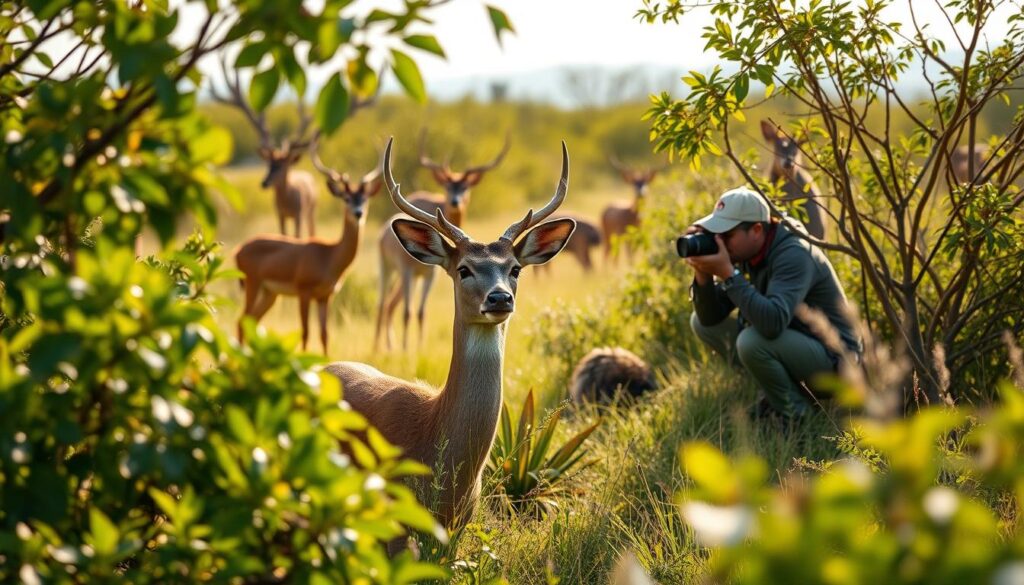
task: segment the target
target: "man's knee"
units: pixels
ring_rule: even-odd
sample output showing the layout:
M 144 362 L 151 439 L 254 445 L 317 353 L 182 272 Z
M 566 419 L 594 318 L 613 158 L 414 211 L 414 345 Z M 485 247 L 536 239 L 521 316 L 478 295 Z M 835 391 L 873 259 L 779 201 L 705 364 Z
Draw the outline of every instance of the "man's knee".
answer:
M 763 351 L 770 341 L 762 335 L 753 327 L 746 327 L 738 334 L 736 342 L 736 348 L 737 354 L 741 361 L 745 364 L 760 355 L 763 355 Z

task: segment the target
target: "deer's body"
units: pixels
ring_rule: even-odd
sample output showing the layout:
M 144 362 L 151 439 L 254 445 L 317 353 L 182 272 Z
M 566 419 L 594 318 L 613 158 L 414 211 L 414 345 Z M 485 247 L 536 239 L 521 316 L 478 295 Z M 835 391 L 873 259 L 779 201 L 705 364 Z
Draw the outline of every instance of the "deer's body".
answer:
M 825 239 L 827 235 L 824 201 L 820 191 L 815 184 L 811 175 L 802 165 L 801 140 L 787 135 L 779 128 L 768 120 L 762 120 L 761 125 L 763 136 L 773 149 L 773 158 L 769 173 L 769 180 L 774 184 L 781 184 L 784 202 L 802 201 L 801 206 L 806 214 L 807 219 L 805 223 L 808 233 L 818 239 Z
M 480 491 L 482 471 L 496 432 L 502 401 L 502 368 L 506 325 L 458 327 L 466 318 L 455 315 L 453 358 L 446 383 L 440 389 L 390 376 L 364 364 L 345 362 L 333 364 L 326 369 L 341 379 L 345 392 L 345 399 L 391 442 L 403 448 L 405 455 L 423 463 L 441 476 L 439 483 L 444 486 L 436 512 L 440 522 L 449 527 L 471 517 Z M 417 488 L 424 495 L 431 480 L 425 478 Z
M 393 219 L 406 216 L 396 215 L 386 222 L 379 238 L 380 263 L 379 268 L 379 298 L 375 332 L 374 347 L 379 347 L 382 334 L 387 348 L 392 349 L 392 338 L 391 325 L 393 314 L 399 303 L 403 303 L 402 340 L 402 349 L 408 348 L 408 334 L 412 311 L 413 294 L 417 283 L 421 283 L 419 307 L 417 313 L 418 335 L 422 341 L 426 311 L 426 304 L 435 274 L 434 267 L 425 265 L 412 258 L 406 252 L 390 227 Z M 507 138 L 503 148 L 496 158 L 487 164 L 471 168 L 463 172 L 453 172 L 448 166 L 435 163 L 424 152 L 421 138 L 420 165 L 431 170 L 434 178 L 445 190 L 445 194 L 438 194 L 422 191 L 412 193 L 408 200 L 413 206 L 433 216 L 440 208 L 448 221 L 457 227 L 462 227 L 470 197 L 470 188 L 478 184 L 486 172 L 497 166 L 508 151 L 509 143 Z
M 961 184 L 969 183 L 978 177 L 982 169 L 989 152 L 988 145 L 981 143 L 973 145 L 973 149 L 970 145 L 963 145 L 955 148 L 951 155 L 950 164 L 951 169 L 957 182 Z
M 572 214 L 555 214 L 551 219 L 570 218 L 576 222 L 576 228 L 565 246 L 564 251 L 573 255 L 586 273 L 593 269 L 593 264 L 590 252 L 591 248 L 601 245 L 602 241 L 601 230 L 594 224 L 579 216 Z M 547 269 L 549 264 L 537 267 Z
M 350 183 L 347 177 L 323 166 L 314 154 L 314 163 L 327 175 L 329 188 L 333 195 L 344 200 L 346 204 L 342 234 L 338 240 L 330 241 L 318 238 L 301 239 L 284 235 L 267 235 L 255 237 L 242 245 L 235 254 L 237 267 L 244 273 L 245 306 L 242 318 L 251 317 L 258 322 L 273 305 L 279 295 L 299 297 L 303 349 L 307 347 L 309 310 L 311 302 L 316 302 L 323 350 L 326 355 L 328 348 L 327 313 L 331 298 L 342 285 L 344 276 L 356 257 L 365 218 L 365 208 L 368 198 L 373 196 L 381 186 L 374 173 L 367 174 L 359 183 Z M 241 319 L 238 334 L 242 337 Z
M 568 218 L 536 225 L 555 211 L 564 199 L 568 180 L 568 155 L 563 143 L 563 175 L 552 201 L 534 215 L 532 209 L 523 220 L 509 227 L 501 238 L 487 245 L 472 240 L 458 227 L 448 221 L 439 207 L 432 215 L 403 198 L 390 170 L 391 141 L 384 155 L 384 176 L 393 201 L 401 210 L 417 220 L 397 218 L 388 225 L 407 254 L 425 265 L 440 266 L 453 279 L 455 296 L 452 357 L 447 380 L 441 389 L 389 376 L 365 364 L 346 362 L 332 364 L 326 369 L 342 381 L 346 400 L 406 455 L 423 463 L 438 475 L 431 480 L 418 480 L 417 488 L 439 485 L 437 519 L 452 529 L 463 525 L 472 514 L 480 489 L 480 477 L 496 431 L 502 403 L 503 358 L 508 320 L 512 315 L 520 270 L 526 265 L 546 263 L 560 251 L 571 235 L 575 224 Z M 421 492 L 421 500 L 436 501 L 429 495 Z
M 310 237 L 315 236 L 315 210 L 318 198 L 318 187 L 314 176 L 306 171 L 296 170 L 290 170 L 279 173 L 273 183 L 275 207 L 279 221 L 280 233 L 286 234 L 286 220 L 293 220 L 295 227 L 295 237 L 301 237 L 301 225 L 305 223 Z
M 606 206 L 601 215 L 601 223 L 604 239 L 604 255 L 606 262 L 610 259 L 612 251 L 612 240 L 625 234 L 630 227 L 640 227 L 640 203 L 647 193 L 651 182 L 664 167 L 654 168 L 643 170 L 633 168 L 625 165 L 614 156 L 609 156 L 609 160 L 614 169 L 619 173 L 623 180 L 633 188 L 635 197 L 630 201 L 617 201 Z

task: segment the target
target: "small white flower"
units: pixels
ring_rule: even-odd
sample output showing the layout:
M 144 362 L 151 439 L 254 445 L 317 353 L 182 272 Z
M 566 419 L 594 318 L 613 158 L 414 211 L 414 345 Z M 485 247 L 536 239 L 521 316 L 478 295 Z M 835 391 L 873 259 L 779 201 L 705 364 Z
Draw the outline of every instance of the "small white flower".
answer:
M 939 524 L 947 524 L 955 514 L 959 506 L 959 498 L 957 493 L 950 488 L 943 486 L 931 488 L 925 495 L 923 501 L 924 512 L 935 522 Z
M 88 283 L 80 277 L 76 276 L 73 276 L 68 279 L 68 287 L 72 297 L 76 300 L 81 300 L 88 291 L 89 287 Z
M 76 158 L 74 154 L 70 152 L 63 154 L 62 163 L 64 166 L 69 168 L 75 166 Z
M 153 416 L 160 422 L 166 424 L 171 420 L 171 409 L 169 403 L 165 399 L 158 395 L 152 397 L 151 402 Z
M 300 379 L 309 386 L 314 389 L 319 388 L 321 383 L 319 374 L 315 372 L 309 370 L 305 370 L 299 374 Z
M 754 520 L 754 516 L 750 509 L 742 505 L 724 506 L 715 506 L 702 502 L 693 501 L 682 504 L 682 515 L 694 530 L 698 540 L 705 546 L 711 546 L 732 545 L 738 543 L 750 533 Z
M 20 581 L 25 585 L 41 585 L 42 582 L 39 575 L 31 565 L 25 565 L 21 566 L 19 573 Z
M 31 529 L 27 524 L 20 522 L 16 524 L 16 535 L 22 540 L 27 540 L 32 537 L 33 533 Z
M 292 447 L 292 442 L 290 437 L 287 432 L 282 431 L 277 435 L 278 442 L 282 449 L 288 450 Z
M 23 140 L 23 135 L 20 131 L 12 129 L 7 132 L 5 136 L 5 142 L 8 144 L 14 144 L 19 142 Z
M 66 546 L 57 548 L 51 545 L 52 546 L 47 547 L 51 557 L 58 562 L 64 564 L 74 564 L 78 559 L 78 551 L 74 548 L 70 546 Z
M 177 424 L 183 428 L 191 426 L 194 420 L 194 414 L 188 408 L 171 400 L 170 405 L 172 415 Z
M 350 462 L 350 457 L 345 454 L 337 452 L 330 452 L 328 456 L 330 461 L 337 466 L 341 468 L 345 468 L 349 466 Z
M 151 368 L 159 372 L 164 370 L 167 365 L 167 360 L 160 354 L 154 351 L 144 347 L 140 347 L 137 352 L 140 358 Z
M 367 477 L 364 483 L 364 489 L 367 491 L 378 491 L 383 489 L 386 485 L 384 478 L 374 472 Z
M 116 394 L 122 394 L 127 391 L 128 387 L 127 383 L 124 379 L 118 378 L 113 378 L 106 381 L 106 386 Z
M 130 295 L 136 298 L 142 299 L 144 293 L 143 289 L 138 285 L 132 285 L 129 290 Z
M 261 466 L 265 466 L 268 460 L 268 456 L 265 450 L 260 447 L 255 447 L 252 452 L 252 458 L 257 464 Z

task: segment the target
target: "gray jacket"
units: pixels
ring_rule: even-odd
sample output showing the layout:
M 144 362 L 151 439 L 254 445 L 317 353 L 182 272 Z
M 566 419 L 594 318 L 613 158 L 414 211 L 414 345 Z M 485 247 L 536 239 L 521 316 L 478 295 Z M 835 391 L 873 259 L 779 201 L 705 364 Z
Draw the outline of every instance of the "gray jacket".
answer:
M 754 267 L 745 262 L 739 267 L 749 278 L 723 291 L 721 285 L 710 281 L 702 286 L 693 281 L 692 295 L 698 320 L 705 326 L 712 326 L 726 319 L 733 310 L 738 308 L 741 322 L 754 328 L 767 339 L 776 339 L 787 327 L 816 338 L 808 326 L 793 314 L 800 303 L 823 312 L 838 332 L 844 344 L 852 351 L 860 353 L 861 344 L 852 326 L 847 320 L 843 310 L 847 300 L 834 269 L 822 250 L 792 233 L 786 225 L 778 224 L 772 241 L 764 258 Z

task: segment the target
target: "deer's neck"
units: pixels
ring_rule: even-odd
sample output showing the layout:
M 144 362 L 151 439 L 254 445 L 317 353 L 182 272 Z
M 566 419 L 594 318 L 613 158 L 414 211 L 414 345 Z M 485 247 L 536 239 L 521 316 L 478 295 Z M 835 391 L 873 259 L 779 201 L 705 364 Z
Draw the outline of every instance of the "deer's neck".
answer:
M 273 183 L 273 188 L 275 193 L 275 197 L 278 202 L 286 201 L 289 197 L 289 176 L 290 172 L 289 169 L 283 169 L 277 176 Z
M 333 247 L 331 258 L 331 267 L 335 277 L 339 277 L 344 270 L 352 264 L 357 252 L 360 239 L 362 221 L 356 219 L 349 213 L 345 213 L 344 225 L 341 237 Z
M 491 325 L 466 324 L 457 312 L 455 319 L 453 356 L 447 380 L 438 399 L 434 428 L 437 432 L 437 439 L 448 442 L 442 453 L 444 468 L 456 481 L 456 491 L 471 489 L 480 473 L 494 438 L 502 403 L 502 383 L 503 357 L 507 324 Z

